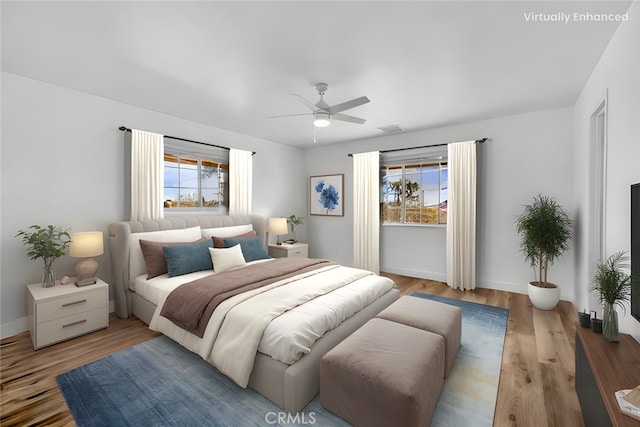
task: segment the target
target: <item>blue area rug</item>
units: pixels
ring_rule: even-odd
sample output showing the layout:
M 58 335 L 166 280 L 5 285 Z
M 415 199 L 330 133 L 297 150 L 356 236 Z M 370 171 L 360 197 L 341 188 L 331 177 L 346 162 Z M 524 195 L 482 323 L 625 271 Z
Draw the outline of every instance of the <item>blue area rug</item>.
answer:
M 74 419 L 79 426 L 262 426 L 348 426 L 346 422 L 322 407 L 317 396 L 298 414 L 290 415 L 253 390 L 241 388 L 195 354 L 183 348 L 167 337 L 161 336 L 57 376 L 57 380 Z M 508 311 L 484 305 L 420 294 L 413 295 L 458 305 L 463 311 L 462 344 L 450 375 L 446 382 L 432 421 L 432 426 L 492 426 L 506 323 Z
M 431 426 L 453 426 L 476 427 L 492 426 L 494 417 L 508 314 L 508 309 L 427 294 L 415 293 L 412 296 L 438 301 L 462 308 L 462 332 L 461 345 L 436 407 Z

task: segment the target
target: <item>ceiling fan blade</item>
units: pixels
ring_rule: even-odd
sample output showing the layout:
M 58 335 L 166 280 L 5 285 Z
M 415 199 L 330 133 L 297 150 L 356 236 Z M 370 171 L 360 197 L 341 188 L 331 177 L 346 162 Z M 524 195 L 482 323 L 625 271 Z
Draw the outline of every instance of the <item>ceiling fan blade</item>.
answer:
M 333 119 L 339 120 L 352 123 L 361 124 L 363 124 L 367 121 L 364 119 L 340 113 L 337 113 L 330 116 Z
M 332 115 L 341 112 L 367 103 L 371 101 L 365 96 L 363 96 L 343 103 L 330 106 L 324 109 L 330 114 Z
M 269 116 L 266 118 L 281 118 L 285 117 L 304 116 L 310 116 L 314 114 L 315 113 L 301 113 L 299 114 L 291 114 L 285 115 Z
M 297 97 L 308 107 L 313 111 L 315 112 L 319 110 L 319 107 L 314 104 L 310 101 L 299 95 L 295 94 L 290 94 L 293 96 Z

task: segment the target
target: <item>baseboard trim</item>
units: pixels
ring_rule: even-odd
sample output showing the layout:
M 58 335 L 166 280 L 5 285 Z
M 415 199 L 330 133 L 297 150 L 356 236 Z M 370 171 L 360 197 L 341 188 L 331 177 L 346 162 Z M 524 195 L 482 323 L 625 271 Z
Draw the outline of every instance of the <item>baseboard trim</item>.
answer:
M 524 283 L 518 283 L 506 282 L 482 279 L 476 280 L 476 287 L 516 293 L 527 295 L 528 293 L 528 286 Z M 444 282 L 446 283 L 446 274 L 441 273 L 418 270 L 407 269 L 387 267 L 381 267 L 381 271 L 405 276 Z M 560 299 L 574 303 L 572 296 L 563 293 Z
M 528 292 L 526 284 L 520 284 L 508 282 L 494 281 L 481 279 L 476 282 L 476 286 L 480 288 L 484 288 L 497 290 L 510 292 L 522 294 L 528 294 Z
M 438 281 L 446 282 L 446 274 L 441 273 L 418 270 L 398 268 L 388 267 L 381 266 L 381 271 L 405 276 Z
M 2 339 L 16 335 L 26 331 L 28 331 L 28 317 L 23 317 L 4 324 L 0 325 L 0 337 Z

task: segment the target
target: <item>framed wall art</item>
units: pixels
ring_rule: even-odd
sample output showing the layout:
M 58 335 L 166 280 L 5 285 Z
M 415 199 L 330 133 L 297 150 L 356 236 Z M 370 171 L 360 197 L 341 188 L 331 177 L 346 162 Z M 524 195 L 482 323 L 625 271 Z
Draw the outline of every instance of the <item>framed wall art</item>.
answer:
M 321 216 L 344 216 L 343 187 L 344 174 L 335 174 L 331 175 L 310 176 L 310 214 Z

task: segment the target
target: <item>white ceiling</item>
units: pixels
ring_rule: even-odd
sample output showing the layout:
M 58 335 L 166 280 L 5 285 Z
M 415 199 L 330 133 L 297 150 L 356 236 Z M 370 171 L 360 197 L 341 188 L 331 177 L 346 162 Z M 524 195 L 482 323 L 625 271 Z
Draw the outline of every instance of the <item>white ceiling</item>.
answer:
M 378 128 L 395 124 L 407 131 L 418 130 L 531 111 L 572 105 L 618 25 L 614 22 L 532 22 L 526 20 L 526 13 L 625 13 L 631 2 L 456 1 L 452 2 L 418 1 L 225 2 L 217 1 L 181 2 L 107 2 L 85 1 L 59 2 L 2 2 L 2 70 L 236 132 L 300 147 L 313 146 L 312 117 L 267 118 L 271 116 L 310 112 L 306 106 L 290 94 L 298 94 L 316 103 L 318 96 L 312 86 L 319 81 L 330 84 L 325 99 L 331 106 L 366 94 L 372 102 L 343 113 L 368 119 L 364 125 L 336 122 L 315 132 L 318 145 L 384 135 Z M 164 129 L 146 129 L 163 134 Z M 136 123 L 121 123 L 134 128 Z

